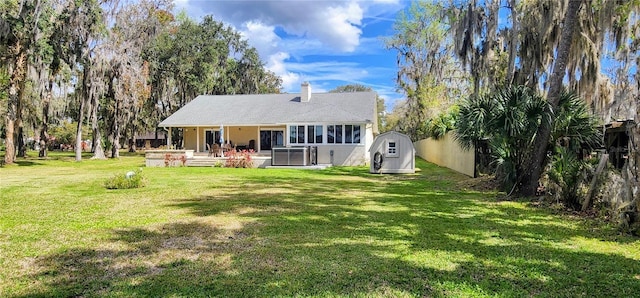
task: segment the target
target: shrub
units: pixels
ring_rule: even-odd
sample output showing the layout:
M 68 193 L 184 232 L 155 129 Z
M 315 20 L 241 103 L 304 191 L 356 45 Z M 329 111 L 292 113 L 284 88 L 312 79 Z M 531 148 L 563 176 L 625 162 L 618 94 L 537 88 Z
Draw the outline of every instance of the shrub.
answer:
M 254 166 L 251 155 L 255 151 L 251 150 L 243 150 L 239 152 L 233 150 L 225 153 L 225 157 L 227 158 L 225 163 L 225 167 L 242 168 L 253 168 Z
M 146 180 L 142 174 L 142 170 L 140 169 L 135 172 L 130 171 L 124 174 L 119 174 L 115 175 L 109 179 L 105 183 L 105 187 L 108 189 L 123 189 L 140 188 L 145 185 Z
M 458 121 L 455 122 L 456 128 L 455 138 L 465 148 L 471 148 L 480 140 L 487 140 L 493 158 L 492 165 L 495 169 L 497 178 L 501 182 L 503 190 L 510 192 L 515 189 L 524 170 L 525 164 L 531 156 L 532 144 L 539 124 L 549 122 L 551 115 L 545 112 L 548 104 L 545 99 L 526 86 L 515 86 L 510 88 L 500 89 L 493 93 L 478 97 L 472 97 L 462 103 L 459 109 Z
M 539 125 L 548 125 L 554 117 L 551 137 L 548 146 L 551 152 L 558 152 L 552 158 L 554 165 L 550 177 L 563 191 L 563 195 L 568 197 L 567 201 L 574 205 L 577 199 L 578 179 L 584 168 L 576 159 L 578 153 L 588 152 L 600 146 L 602 135 L 598 128 L 597 119 L 589 111 L 585 103 L 572 92 L 562 92 L 559 105 L 555 112 L 551 112 L 546 100 L 528 87 L 514 86 L 483 96 L 470 98 L 461 104 L 456 127 L 456 139 L 465 148 L 471 148 L 480 141 L 487 140 L 493 160 L 491 164 L 495 170 L 496 178 L 500 180 L 504 191 L 514 191 L 521 182 L 533 152 L 533 143 Z M 555 147 L 568 147 L 561 152 Z
M 178 165 L 185 166 L 186 162 L 187 159 L 185 155 L 181 155 L 177 156 L 167 153 L 166 155 L 165 153 L 164 163 L 166 167 L 171 166 Z
M 436 116 L 426 121 L 426 132 L 428 136 L 433 138 L 437 140 L 443 138 L 446 134 L 448 132 L 455 129 L 456 120 L 459 114 L 459 108 L 456 106 L 452 106 L 449 110 L 442 112 Z
M 580 209 L 581 197 L 578 190 L 586 175 L 585 171 L 587 170 L 588 164 L 578 158 L 574 152 L 564 147 L 556 147 L 556 153 L 552 157 L 551 163 L 547 173 L 550 181 L 556 184 L 559 192 L 555 195 L 562 200 L 565 206 L 575 209 Z

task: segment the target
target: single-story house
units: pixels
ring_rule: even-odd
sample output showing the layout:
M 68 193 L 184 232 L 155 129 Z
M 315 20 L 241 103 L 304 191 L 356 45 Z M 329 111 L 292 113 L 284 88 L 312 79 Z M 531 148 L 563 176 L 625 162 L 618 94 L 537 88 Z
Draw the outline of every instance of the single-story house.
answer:
M 311 86 L 306 82 L 301 85 L 301 94 L 208 95 L 202 95 L 197 97 L 163 121 L 159 125 L 170 132 L 174 129 L 181 129 L 183 133 L 183 149 L 192 150 L 196 153 L 205 152 L 215 144 L 230 144 L 238 149 L 252 149 L 261 155 L 271 155 L 272 150 L 282 148 L 312 147 L 317 153 L 317 164 L 348 165 L 365 165 L 368 161 L 368 151 L 378 130 L 377 125 L 376 96 L 374 92 L 328 93 L 311 93 Z M 172 144 L 171 133 L 167 133 L 168 144 Z

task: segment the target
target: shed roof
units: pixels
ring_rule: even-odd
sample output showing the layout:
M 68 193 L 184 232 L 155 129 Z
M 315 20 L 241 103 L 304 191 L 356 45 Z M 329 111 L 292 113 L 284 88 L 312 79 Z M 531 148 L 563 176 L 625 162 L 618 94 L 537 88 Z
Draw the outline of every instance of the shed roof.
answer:
M 397 138 L 399 142 L 401 140 L 402 140 L 410 144 L 413 144 L 413 142 L 409 136 L 405 134 L 395 131 L 387 131 L 376 136 L 369 150 L 370 151 L 380 144 L 387 140 L 391 138 Z M 415 149 L 412 145 L 411 149 L 412 147 L 415 153 Z
M 265 94 L 243 95 L 200 95 L 160 123 L 159 127 L 180 127 L 203 126 L 236 125 L 240 126 L 259 125 L 275 125 L 291 123 L 348 123 L 376 122 L 376 96 L 374 92 L 351 92 L 349 93 L 313 93 L 309 102 L 301 102 L 299 94 Z

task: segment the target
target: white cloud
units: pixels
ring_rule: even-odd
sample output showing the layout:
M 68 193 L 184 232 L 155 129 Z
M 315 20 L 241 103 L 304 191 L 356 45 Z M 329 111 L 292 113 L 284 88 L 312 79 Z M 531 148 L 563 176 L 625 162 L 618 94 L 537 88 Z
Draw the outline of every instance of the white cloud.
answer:
M 397 0 L 374 0 L 373 2 L 377 3 L 388 4 L 397 4 L 401 1 Z
M 319 39 L 327 43 L 335 46 L 340 50 L 346 52 L 352 52 L 359 45 L 360 37 L 362 30 L 356 26 L 361 25 L 361 21 L 363 17 L 363 10 L 357 3 L 353 2 L 345 6 L 329 7 L 318 15 L 319 19 L 317 23 L 318 27 L 314 30 L 310 31 L 312 35 L 317 35 Z
M 292 90 L 298 90 L 300 85 L 301 81 L 300 75 L 296 73 L 288 71 L 284 61 L 289 58 L 289 54 L 283 52 L 279 52 L 269 56 L 269 57 L 266 67 L 277 75 L 281 77 L 283 81 L 282 85 L 283 91 L 288 92 L 295 92 Z
M 281 39 L 275 34 L 274 30 L 274 26 L 265 25 L 257 21 L 249 21 L 244 24 L 245 29 L 241 32 L 244 38 L 251 42 L 251 45 L 257 49 L 259 53 L 268 55 L 278 50 L 278 44 Z
M 362 32 L 359 27 L 364 16 L 364 10 L 361 2 L 353 1 L 225 1 L 194 1 L 180 0 L 176 6 L 180 8 L 184 8 L 189 12 L 196 12 L 196 6 L 202 11 L 213 13 L 216 19 L 220 19 L 239 27 L 249 21 L 262 24 L 266 26 L 277 26 L 283 29 L 287 34 L 308 39 L 318 39 L 324 46 L 336 51 L 353 51 L 358 45 Z
M 360 83 L 371 87 L 387 99 L 398 97 L 394 90 L 393 81 L 395 69 L 368 66 L 360 59 L 348 59 L 360 55 L 381 55 L 386 51 L 377 37 L 369 35 L 363 38 L 363 30 L 369 25 L 381 22 L 391 22 L 395 17 L 395 13 L 405 5 L 395 0 L 323 0 L 294 1 L 276 0 L 258 1 L 254 0 L 216 1 L 186 0 L 174 0 L 178 11 L 183 9 L 192 17 L 198 19 L 207 14 L 212 14 L 216 20 L 220 20 L 238 29 L 253 47 L 257 49 L 267 68 L 283 79 L 283 92 L 299 92 L 301 81 L 310 81 L 314 92 L 323 92 L 345 84 Z M 371 80 L 388 81 L 389 85 L 371 86 Z M 317 62 L 319 57 L 324 60 Z

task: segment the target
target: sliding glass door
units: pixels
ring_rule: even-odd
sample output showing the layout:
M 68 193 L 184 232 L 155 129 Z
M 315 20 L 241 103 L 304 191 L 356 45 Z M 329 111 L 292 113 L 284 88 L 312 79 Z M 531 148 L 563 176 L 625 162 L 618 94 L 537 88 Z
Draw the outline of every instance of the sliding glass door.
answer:
M 203 150 L 206 151 L 207 149 L 207 143 L 210 146 L 215 143 L 218 143 L 219 145 L 220 135 L 220 131 L 218 130 L 205 130 L 205 144 L 203 144 Z
M 281 130 L 260 130 L 260 150 L 270 150 L 274 147 L 284 146 L 284 132 Z

